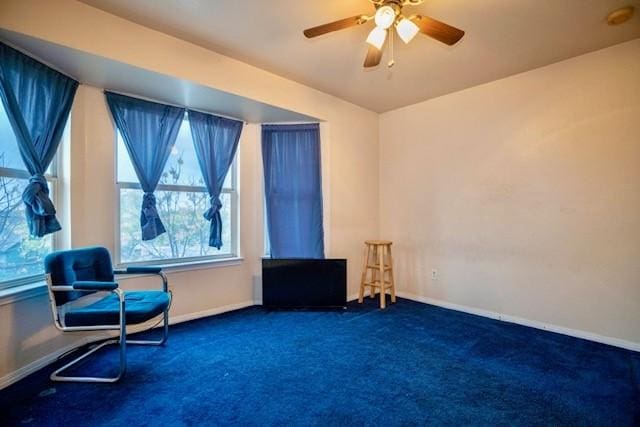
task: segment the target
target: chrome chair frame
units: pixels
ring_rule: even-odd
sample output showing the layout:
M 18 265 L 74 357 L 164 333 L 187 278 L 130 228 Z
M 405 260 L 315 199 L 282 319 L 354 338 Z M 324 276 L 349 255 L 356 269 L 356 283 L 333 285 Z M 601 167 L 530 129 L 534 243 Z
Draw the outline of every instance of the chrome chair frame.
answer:
M 119 288 L 108 291 L 117 295 L 119 302 L 119 323 L 115 325 L 70 326 L 63 326 L 59 315 L 54 292 L 79 291 L 72 286 L 57 286 L 52 283 L 51 274 L 45 274 L 49 298 L 54 318 L 55 327 L 62 332 L 85 332 L 108 331 L 119 331 L 119 338 L 108 339 L 56 370 L 50 376 L 51 381 L 68 382 L 113 383 L 121 379 L 126 372 L 126 344 L 159 346 L 165 344 L 167 340 L 169 323 L 168 312 L 171 304 L 172 296 L 168 289 L 168 281 L 166 276 L 162 271 L 155 273 L 144 273 L 161 276 L 163 291 L 169 293 L 170 301 L 163 313 L 163 329 L 161 338 L 157 340 L 126 340 L 126 320 L 125 291 Z M 118 375 L 114 377 L 61 376 L 60 373 L 82 361 L 103 347 L 112 344 L 119 344 L 120 363 Z M 135 274 L 141 273 L 129 273 L 125 270 L 114 270 L 114 275 Z M 104 289 L 81 289 L 87 292 L 104 291 Z

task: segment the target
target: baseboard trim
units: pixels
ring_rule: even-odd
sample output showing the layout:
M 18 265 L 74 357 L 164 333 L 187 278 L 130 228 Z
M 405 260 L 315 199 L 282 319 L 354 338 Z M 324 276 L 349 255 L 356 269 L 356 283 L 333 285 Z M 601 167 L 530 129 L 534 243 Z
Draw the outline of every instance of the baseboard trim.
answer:
M 358 299 L 359 295 L 358 293 L 353 293 L 355 294 L 349 295 L 347 297 L 347 302 L 350 302 L 354 301 Z
M 583 339 L 609 345 L 633 351 L 640 352 L 640 343 L 625 340 L 613 337 L 609 337 L 585 331 L 565 327 L 547 323 L 523 318 L 492 311 L 449 302 L 399 291 L 397 296 L 407 299 L 436 306 L 502 321 L 552 332 Z
M 90 343 L 90 342 L 99 340 L 98 338 L 90 337 L 85 337 L 65 346 L 58 350 L 32 362 L 0 378 L 0 390 L 1 390 L 16 382 L 56 361 L 58 358 L 66 353 Z
M 93 342 L 102 340 L 108 337 L 103 335 L 99 337 L 95 336 L 91 336 L 82 338 L 32 362 L 0 378 L 0 390 L 1 390 L 56 361 L 61 356 L 68 352 Z M 170 316 L 169 321 L 171 325 L 185 322 L 241 309 L 254 305 L 254 301 L 250 300 L 234 304 L 227 305 L 197 312 L 174 316 Z M 130 332 L 135 333 L 135 329 Z M 160 328 L 160 325 L 155 326 Z
M 170 325 L 177 324 L 189 321 L 207 317 L 228 312 L 237 310 L 249 307 L 255 305 L 255 302 L 252 300 L 248 300 L 239 303 L 231 304 L 201 311 L 197 312 L 191 313 L 170 317 L 169 321 Z

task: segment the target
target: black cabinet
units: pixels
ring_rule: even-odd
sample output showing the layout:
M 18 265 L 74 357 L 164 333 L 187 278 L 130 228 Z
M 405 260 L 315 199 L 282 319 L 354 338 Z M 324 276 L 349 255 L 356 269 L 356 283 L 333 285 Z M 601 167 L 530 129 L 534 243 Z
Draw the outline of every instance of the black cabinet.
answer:
M 271 308 L 327 308 L 346 307 L 347 259 L 284 259 L 262 258 L 262 278 L 263 306 Z

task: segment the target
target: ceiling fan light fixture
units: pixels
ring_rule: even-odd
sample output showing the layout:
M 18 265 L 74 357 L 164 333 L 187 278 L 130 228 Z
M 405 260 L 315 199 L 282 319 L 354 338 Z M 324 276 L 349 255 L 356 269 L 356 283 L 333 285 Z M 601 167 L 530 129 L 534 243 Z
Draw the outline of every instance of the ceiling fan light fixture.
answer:
M 410 20 L 406 18 L 402 18 L 398 23 L 396 27 L 396 31 L 404 43 L 407 44 L 417 35 L 419 31 L 419 27 L 414 23 Z
M 381 49 L 386 39 L 387 34 L 387 30 L 376 26 L 369 34 L 366 41 L 369 44 L 375 47 L 379 50 Z
M 377 27 L 387 30 L 395 21 L 397 13 L 396 14 L 396 9 L 388 5 L 386 5 L 377 9 L 374 19 Z
M 401 12 L 404 6 L 417 6 L 425 0 L 369 0 L 375 8 L 374 16 L 365 14 L 357 15 L 309 28 L 303 31 L 304 36 L 309 39 L 318 37 L 326 34 L 359 26 L 374 20 L 376 25 L 374 29 L 370 31 L 366 39 L 368 45 L 367 52 L 363 65 L 366 68 L 371 68 L 379 65 L 384 54 L 384 44 L 388 41 L 391 59 L 388 63 L 389 67 L 393 65 L 393 40 L 396 34 L 406 43 L 410 43 L 417 34 L 421 33 L 447 45 L 452 46 L 459 42 L 464 35 L 464 31 L 430 17 L 417 14 L 407 17 Z

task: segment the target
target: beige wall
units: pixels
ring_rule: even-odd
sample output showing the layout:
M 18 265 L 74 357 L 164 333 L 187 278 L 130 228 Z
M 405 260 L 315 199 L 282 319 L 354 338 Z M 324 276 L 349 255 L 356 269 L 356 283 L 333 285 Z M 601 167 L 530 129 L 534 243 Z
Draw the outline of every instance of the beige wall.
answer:
M 381 237 L 394 240 L 398 287 L 410 294 L 629 341 L 640 344 L 640 39 L 539 69 L 380 115 L 380 205 Z M 432 280 L 432 269 L 438 269 L 438 279 Z
M 0 27 L 145 69 L 204 85 L 322 119 L 324 191 L 328 198 L 325 202 L 325 219 L 328 240 L 327 255 L 348 258 L 348 294 L 357 292 L 362 240 L 378 236 L 378 118 L 377 114 L 318 91 L 232 59 L 118 18 L 74 1 L 7 0 L 0 3 Z M 81 85 L 73 109 L 70 151 L 71 167 L 67 185 L 71 189 L 70 204 L 71 242 L 74 246 L 98 244 L 114 249 L 115 242 L 114 131 L 100 89 Z M 252 303 L 255 277 L 260 275 L 260 258 L 263 248 L 261 166 L 258 125 L 245 126 L 240 144 L 241 202 L 241 248 L 244 261 L 236 265 L 170 273 L 170 283 L 176 297 L 171 316 L 181 318 Z M 53 328 L 46 296 L 40 295 L 0 306 L 0 325 L 9 325 L 0 329 L 0 386 L 44 357 L 74 342 L 64 339 Z M 126 288 L 144 287 L 146 278 L 124 282 Z

